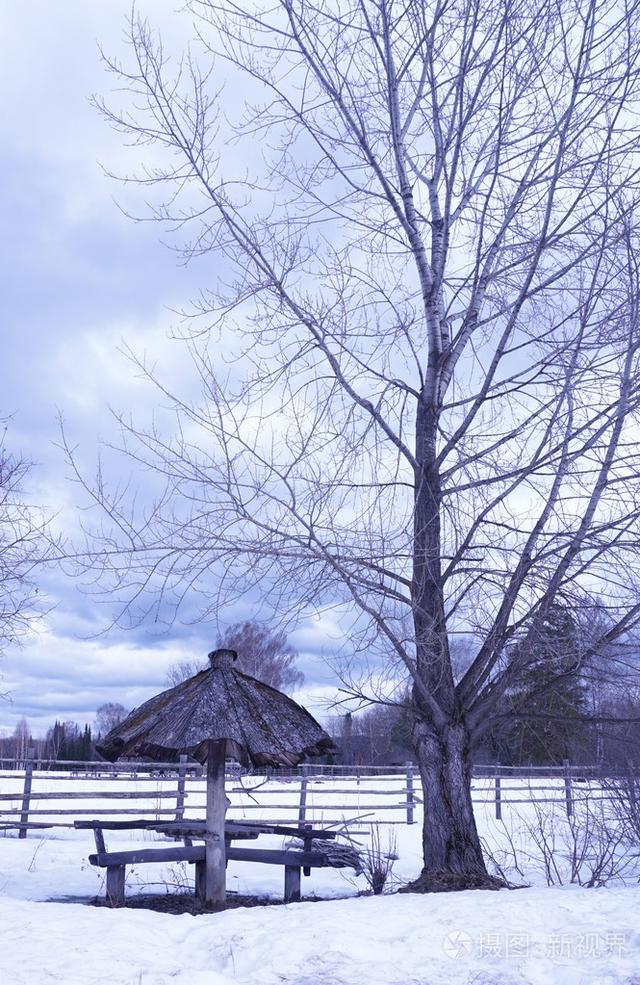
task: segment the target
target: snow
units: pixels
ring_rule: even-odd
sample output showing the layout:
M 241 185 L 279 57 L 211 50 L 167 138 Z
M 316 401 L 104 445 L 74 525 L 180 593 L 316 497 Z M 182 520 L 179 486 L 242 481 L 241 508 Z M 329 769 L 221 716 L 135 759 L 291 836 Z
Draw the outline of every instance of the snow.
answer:
M 7 985 L 202 985 L 287 985 L 416 985 L 514 983 L 581 985 L 588 982 L 610 985 L 633 982 L 640 952 L 640 926 L 637 889 L 582 890 L 531 889 L 512 892 L 371 897 L 231 910 L 224 913 L 199 916 L 163 914 L 144 910 L 108 910 L 70 904 L 1 900 L 0 980 Z
M 143 909 L 110 910 L 86 905 L 91 898 L 104 892 L 104 871 L 93 868 L 86 859 L 94 849 L 91 833 L 52 829 L 20 841 L 14 834 L 0 837 L 0 985 L 289 985 L 525 985 L 640 985 L 640 892 L 636 874 L 595 890 L 570 884 L 548 887 L 526 834 L 526 807 L 503 808 L 504 825 L 494 821 L 491 805 L 476 806 L 481 835 L 505 861 L 512 843 L 521 843 L 528 887 L 512 891 L 414 895 L 357 896 L 366 886 L 348 870 L 316 870 L 303 881 L 303 894 L 322 901 L 238 909 L 198 916 L 165 914 Z M 189 889 L 194 874 L 191 866 L 154 864 L 127 868 L 127 893 Z M 231 891 L 282 898 L 283 874 L 281 867 L 230 862 L 227 881 Z M 381 828 L 383 840 L 391 830 L 397 839 L 396 885 L 417 874 L 420 868 L 420 823 Z M 148 833 L 106 833 L 109 848 L 125 847 L 158 838 Z M 555 833 L 559 869 L 566 883 L 566 861 L 563 857 L 560 812 Z M 281 844 L 278 839 L 260 838 L 260 847 Z

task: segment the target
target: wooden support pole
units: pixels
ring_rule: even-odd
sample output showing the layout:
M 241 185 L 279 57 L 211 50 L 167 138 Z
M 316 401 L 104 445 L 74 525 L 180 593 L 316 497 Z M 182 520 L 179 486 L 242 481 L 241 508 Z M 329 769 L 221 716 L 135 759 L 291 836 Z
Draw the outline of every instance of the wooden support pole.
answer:
M 406 795 L 407 799 L 406 804 L 406 817 L 407 825 L 414 825 L 414 768 L 412 762 L 407 762 L 406 767 Z
M 94 837 L 96 848 L 97 853 L 106 853 L 106 848 L 103 831 L 101 827 L 94 827 Z
M 106 897 L 110 906 L 114 907 L 124 905 L 125 899 L 125 865 L 112 865 L 107 868 Z
M 20 818 L 21 824 L 19 831 L 19 838 L 24 839 L 27 835 L 27 828 L 29 817 L 29 811 L 32 783 L 33 763 L 30 761 L 25 764 L 25 774 Z
M 307 794 L 308 772 L 308 767 L 305 763 L 302 767 L 302 773 L 300 787 L 300 796 L 298 814 L 298 821 L 301 826 L 305 823 L 306 817 L 306 804 Z
M 496 772 L 495 779 L 495 813 L 496 819 L 501 819 L 501 780 L 500 776 Z
M 198 900 L 204 901 L 206 896 L 206 864 L 204 860 L 195 862 L 195 895 Z
M 312 826 L 308 824 L 303 825 L 304 830 L 303 849 L 306 853 L 312 851 L 313 831 Z M 311 872 L 311 868 L 309 866 L 305 866 L 303 871 L 305 876 L 310 876 Z
M 286 903 L 299 901 L 301 897 L 301 872 L 298 866 L 285 866 L 284 887 L 284 902 Z
M 175 820 L 179 821 L 183 820 L 184 816 L 185 786 L 186 770 L 187 756 L 183 753 L 180 757 L 180 762 L 178 776 L 178 784 L 176 800 L 176 809 Z
M 564 781 L 566 808 L 567 816 L 571 817 L 573 813 L 573 802 L 572 781 L 570 764 L 568 759 L 563 759 L 564 775 Z
M 226 741 L 209 741 L 207 761 L 207 803 L 205 841 L 206 846 L 205 899 L 207 904 L 218 909 L 224 909 L 226 900 L 225 818 L 227 803 L 225 792 L 225 761 Z

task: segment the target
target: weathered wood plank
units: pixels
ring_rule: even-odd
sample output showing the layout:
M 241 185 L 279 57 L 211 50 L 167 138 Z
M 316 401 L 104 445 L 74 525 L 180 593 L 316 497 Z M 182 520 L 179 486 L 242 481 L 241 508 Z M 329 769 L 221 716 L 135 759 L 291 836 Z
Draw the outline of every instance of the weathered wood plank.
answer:
M 67 772 L 72 768 L 77 768 L 91 772 L 118 772 L 146 773 L 153 771 L 164 771 L 176 775 L 179 768 L 175 762 L 137 761 L 129 759 L 122 759 L 115 763 L 105 760 L 55 760 L 38 758 L 26 761 L 32 762 L 37 770 L 45 772 Z M 197 763 L 193 763 L 189 765 L 190 771 L 202 772 L 202 767 Z M 0 763 L 15 762 L 15 759 L 3 757 Z
M 98 853 L 89 855 L 90 863 L 101 867 L 151 862 L 163 862 L 180 861 L 195 862 L 203 860 L 206 854 L 205 846 L 177 847 L 154 849 L 133 849 L 125 851 Z M 305 866 L 316 867 L 324 867 L 328 865 L 327 856 L 319 852 L 307 852 L 282 849 L 253 849 L 231 846 L 228 850 L 229 860 L 299 867 Z
M 196 861 L 195 866 L 195 894 L 197 899 L 204 901 L 206 897 L 206 864 L 204 859 Z
M 185 786 L 187 756 L 183 754 L 180 757 L 180 761 L 178 779 L 178 784 L 176 798 L 176 821 L 183 820 L 184 814 Z
M 411 826 L 414 822 L 414 780 L 413 763 L 409 761 L 406 765 L 407 770 L 406 777 L 406 790 L 405 790 L 407 798 L 406 815 L 407 824 Z
M 34 767 L 34 775 L 37 779 L 46 781 L 55 780 L 56 784 L 68 784 L 77 786 L 88 783 L 106 783 L 118 785 L 124 783 L 133 784 L 160 784 L 173 787 L 174 791 L 178 772 L 177 768 L 173 773 L 165 775 L 142 775 L 134 773 L 113 774 L 102 771 L 86 773 L 77 773 L 70 771 L 64 773 L 41 771 Z M 203 789 L 203 782 L 200 776 L 195 777 L 187 776 L 187 781 L 190 786 L 195 785 L 199 789 Z M 22 772 L 0 773 L 0 779 L 20 779 Z
M 106 847 L 104 839 L 103 831 L 101 827 L 96 827 L 93 829 L 94 833 L 94 838 L 96 846 L 96 851 L 99 853 L 106 853 Z
M 205 842 L 206 850 L 205 899 L 208 904 L 223 908 L 226 901 L 225 817 L 227 806 L 225 790 L 225 760 L 226 742 L 222 741 L 208 741 L 207 768 L 207 796 Z
M 29 819 L 29 812 L 32 784 L 33 764 L 29 761 L 26 765 L 21 810 L 21 825 L 18 838 L 23 839 L 27 837 L 27 826 Z
M 298 820 L 300 825 L 304 824 L 306 817 L 307 785 L 308 784 L 307 773 L 307 768 L 304 764 L 302 771 L 302 775 L 300 783 L 300 790 L 298 814 Z
M 164 862 L 179 861 L 196 862 L 205 858 L 205 846 L 195 846 L 190 848 L 178 847 L 155 849 L 132 849 L 127 851 L 107 852 L 89 855 L 89 860 L 92 865 L 107 867 L 150 862 Z
M 155 828 L 159 823 L 157 820 L 149 819 L 137 819 L 114 821 L 110 821 L 106 819 L 81 820 L 74 821 L 73 827 L 80 830 L 100 828 L 107 830 L 131 830 Z
M 300 867 L 285 865 L 284 886 L 284 902 L 286 903 L 299 901 L 301 897 L 301 874 Z
M 249 811 L 256 810 L 264 811 L 267 806 L 271 810 L 277 810 L 290 811 L 292 815 L 298 808 L 298 804 L 292 802 L 288 804 L 276 804 L 244 803 L 240 805 L 232 805 L 233 810 Z M 358 803 L 354 796 L 353 810 L 400 811 L 404 812 L 406 808 L 406 799 L 389 805 L 377 803 L 376 804 Z M 306 812 L 319 811 L 323 814 L 329 811 L 343 813 L 352 808 L 344 803 L 337 805 L 315 803 L 312 807 L 306 804 Z M 194 804 L 195 809 L 199 809 L 199 805 Z
M 0 830 L 13 830 L 23 826 L 27 828 L 43 829 L 55 827 L 70 828 L 69 824 L 62 823 L 42 822 L 33 822 L 29 821 L 27 824 L 23 825 L 16 821 L 17 822 L 3 821 L 0 817 Z
M 124 904 L 125 900 L 125 865 L 114 865 L 109 867 L 107 871 L 106 892 L 106 896 L 108 903 L 112 906 L 120 906 Z
M 98 809 L 100 814 L 109 815 L 115 814 L 120 815 L 147 813 L 155 816 L 167 814 L 174 815 L 175 812 L 173 808 L 156 808 L 151 805 L 148 809 L 140 805 L 135 808 L 112 808 Z M 63 815 L 96 814 L 96 807 L 95 807 L 82 809 L 83 808 L 52 808 L 30 809 L 29 815 Z M 21 808 L 12 809 L 0 809 L 0 817 L 3 818 L 7 815 L 16 815 L 21 813 Z
M 174 790 L 149 793 L 142 793 L 138 791 L 75 791 L 39 792 L 32 798 L 37 801 L 44 800 L 113 799 L 135 799 L 142 800 L 175 799 L 176 795 Z M 21 794 L 0 794 L 0 801 L 19 800 Z
M 325 829 L 316 829 L 309 825 L 301 826 L 288 826 L 264 822 L 236 821 L 225 820 L 225 833 L 229 833 L 233 836 L 235 832 L 249 832 L 257 834 L 277 834 L 304 839 L 309 834 L 311 838 L 331 840 L 336 838 L 336 832 Z M 206 823 L 204 820 L 195 819 L 181 822 L 172 821 L 155 823 L 151 822 L 149 826 L 162 833 L 180 833 L 187 832 L 193 836 L 204 835 Z M 119 822 L 125 826 L 127 822 Z
M 311 791 L 315 796 L 329 794 L 342 794 L 349 795 L 354 798 L 364 795 L 383 795 L 387 797 L 400 795 L 412 791 L 406 785 L 406 777 L 402 777 L 405 786 L 389 788 L 374 788 L 359 786 L 331 788 L 322 783 L 311 787 L 311 781 L 307 779 L 307 792 Z M 231 787 L 232 793 L 254 794 L 259 797 L 292 795 L 292 800 L 291 808 L 295 806 L 293 802 L 295 791 L 281 788 L 277 789 L 266 789 L 260 784 L 254 788 L 250 787 Z M 278 782 L 276 778 L 274 784 Z M 269 803 L 269 807 L 274 806 Z
M 259 849 L 239 847 L 232 845 L 228 851 L 228 859 L 235 861 L 259 862 L 269 864 L 296 866 L 327 867 L 327 857 L 319 852 L 310 852 L 282 849 Z
M 573 799 L 572 780 L 571 769 L 568 758 L 563 760 L 564 772 L 565 801 L 567 817 L 571 817 L 573 813 Z

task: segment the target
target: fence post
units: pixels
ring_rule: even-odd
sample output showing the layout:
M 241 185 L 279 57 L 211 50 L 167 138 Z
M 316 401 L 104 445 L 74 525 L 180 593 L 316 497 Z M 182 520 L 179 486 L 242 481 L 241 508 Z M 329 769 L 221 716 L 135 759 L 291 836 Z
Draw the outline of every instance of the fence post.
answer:
M 176 802 L 176 808 L 175 821 L 182 821 L 184 817 L 185 785 L 187 756 L 181 753 L 179 762 L 178 783 Z
M 304 825 L 306 818 L 306 804 L 307 792 L 308 772 L 308 768 L 307 764 L 302 764 L 302 773 L 300 785 L 300 797 L 298 815 L 298 821 L 299 825 Z
M 27 835 L 27 826 L 28 822 L 32 782 L 33 765 L 32 761 L 28 761 L 25 765 L 25 772 L 23 793 L 20 822 L 19 838 L 24 839 Z
M 495 813 L 496 819 L 501 819 L 501 779 L 496 770 L 495 779 Z
M 407 825 L 412 825 L 414 822 L 414 806 L 415 802 L 414 797 L 414 765 L 410 760 L 406 765 L 406 787 L 407 791 L 406 816 L 406 821 Z
M 571 817 L 573 813 L 573 806 L 572 783 L 570 763 L 568 759 L 563 759 L 565 795 L 567 816 Z

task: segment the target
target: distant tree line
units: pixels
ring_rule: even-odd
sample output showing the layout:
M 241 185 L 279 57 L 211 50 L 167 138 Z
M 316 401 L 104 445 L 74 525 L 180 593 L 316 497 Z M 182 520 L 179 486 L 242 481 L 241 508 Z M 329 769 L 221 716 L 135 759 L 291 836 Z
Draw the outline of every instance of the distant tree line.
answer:
M 29 724 L 26 719 L 21 718 L 10 736 L 0 737 L 0 758 L 15 761 L 19 764 L 29 759 L 66 761 L 79 760 L 91 760 L 95 754 L 94 738 L 92 728 L 89 724 L 81 725 L 74 721 L 57 721 L 48 729 L 45 738 L 32 736 Z
M 29 759 L 39 760 L 68 761 L 89 761 L 98 758 L 94 744 L 126 715 L 127 711 L 122 705 L 109 702 L 98 708 L 93 726 L 72 721 L 56 721 L 47 731 L 45 737 L 34 737 L 26 718 L 21 718 L 10 736 L 0 736 L 0 758 L 14 761 L 19 764 Z

